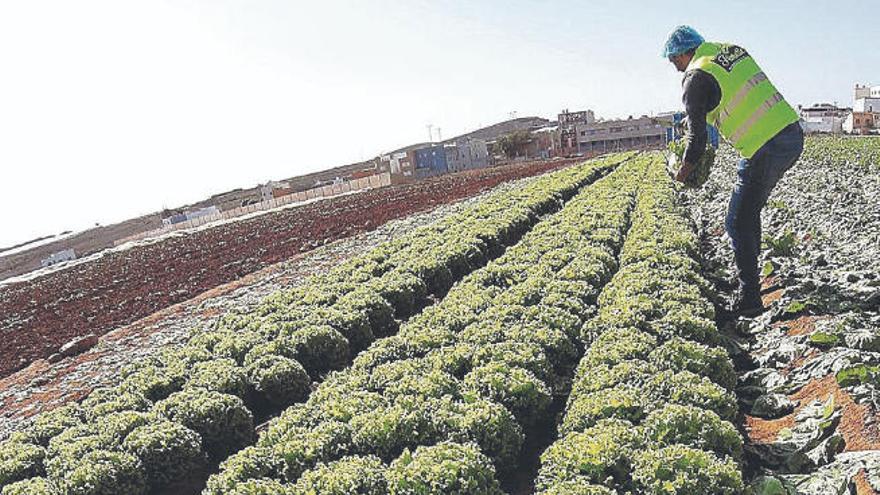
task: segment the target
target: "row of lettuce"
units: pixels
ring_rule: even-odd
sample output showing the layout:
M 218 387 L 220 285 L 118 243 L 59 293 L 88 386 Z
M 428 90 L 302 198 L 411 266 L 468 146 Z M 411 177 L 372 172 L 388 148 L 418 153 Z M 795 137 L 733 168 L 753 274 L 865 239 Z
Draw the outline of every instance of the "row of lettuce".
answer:
M 255 444 L 222 463 L 220 472 L 209 479 L 205 494 L 366 494 L 502 494 L 499 479 L 516 471 L 525 431 L 547 412 L 554 392 L 572 373 L 578 361 L 581 328 L 594 311 L 596 297 L 617 269 L 617 254 L 623 244 L 635 198 L 648 161 L 637 157 L 583 190 L 558 213 L 541 222 L 518 243 L 493 262 L 465 277 L 438 303 L 408 321 L 395 336 L 381 339 L 354 360 L 352 367 L 332 375 L 302 404 L 294 405 L 273 421 Z
M 823 164 L 829 166 L 838 166 L 845 163 L 869 167 L 880 167 L 880 136 L 833 136 L 811 135 L 806 138 L 802 160 L 811 163 Z
M 394 334 L 402 321 L 447 292 L 454 282 L 502 254 L 507 246 L 514 244 L 546 214 L 556 211 L 582 187 L 598 178 L 632 155 L 617 155 L 543 176 L 518 189 L 495 193 L 459 213 L 376 248 L 299 287 L 273 294 L 252 310 L 224 316 L 213 328 L 199 329 L 183 348 L 165 351 L 125 369 L 120 386 L 96 390 L 80 404 L 70 404 L 38 417 L 32 425 L 0 444 L 0 486 L 3 495 L 64 493 L 101 494 L 162 492 L 162 488 L 253 443 L 255 418 L 269 416 L 307 398 L 312 382 L 321 380 L 328 372 L 345 367 L 356 354 L 381 337 Z
M 620 269 L 598 299 L 598 315 L 584 327 L 584 341 L 590 344 L 579 366 L 559 430 L 560 438 L 543 453 L 535 492 L 545 495 L 604 495 L 620 493 L 669 494 L 736 494 L 743 490 L 740 463 L 743 449 L 742 438 L 731 422 L 736 413 L 734 368 L 726 352 L 720 347 L 706 281 L 701 276 L 697 260 L 698 240 L 684 215 L 676 206 L 673 183 L 660 166 L 652 166 L 645 186 L 641 189 L 631 229 L 620 256 Z

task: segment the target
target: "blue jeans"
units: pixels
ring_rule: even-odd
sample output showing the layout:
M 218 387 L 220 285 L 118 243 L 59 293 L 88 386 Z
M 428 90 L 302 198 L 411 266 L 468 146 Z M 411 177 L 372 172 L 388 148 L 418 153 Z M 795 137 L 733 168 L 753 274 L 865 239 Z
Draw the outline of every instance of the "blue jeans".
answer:
M 761 244 L 761 211 L 765 205 L 774 187 L 786 171 L 793 166 L 802 153 L 804 144 L 804 135 L 799 123 L 793 123 L 781 131 L 757 151 L 753 157 L 739 161 L 737 172 L 738 177 L 730 200 L 725 225 L 734 253 L 740 290 L 759 292 L 758 260 Z

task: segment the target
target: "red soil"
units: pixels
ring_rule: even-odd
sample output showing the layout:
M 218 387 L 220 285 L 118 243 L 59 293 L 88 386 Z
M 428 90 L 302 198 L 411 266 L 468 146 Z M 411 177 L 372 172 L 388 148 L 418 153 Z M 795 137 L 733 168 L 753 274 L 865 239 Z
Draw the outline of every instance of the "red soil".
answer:
M 0 379 L 0 390 L 30 388 L 26 386 L 39 378 L 41 382 L 39 392 L 8 397 L 0 406 L 0 417 L 9 418 L 28 418 L 74 401 L 79 401 L 89 394 L 94 386 L 91 376 L 84 374 L 82 365 L 94 362 L 106 354 L 99 345 L 81 354 L 52 365 L 43 359 L 36 360 L 26 368 Z M 233 292 L 242 287 L 254 284 L 262 278 L 275 274 L 284 267 L 282 263 L 278 263 L 229 283 L 210 289 L 189 300 L 168 307 L 130 324 L 113 330 L 100 338 L 101 342 L 119 341 L 133 337 L 146 337 L 157 331 L 168 322 L 173 322 L 175 316 L 198 311 L 205 317 L 215 316 L 220 310 L 216 308 L 199 308 L 204 301 Z M 73 370 L 81 374 L 81 380 L 73 383 L 62 381 Z
M 880 449 L 880 434 L 875 423 L 869 426 L 867 420 L 871 414 L 876 414 L 866 406 L 855 403 L 848 393 L 839 387 L 834 376 L 830 375 L 820 380 L 814 380 L 797 392 L 789 396 L 793 400 L 799 401 L 799 406 L 792 414 L 776 420 L 767 420 L 750 416 L 745 416 L 746 430 L 751 443 L 760 444 L 772 443 L 776 439 L 780 430 L 794 426 L 796 414 L 815 399 L 826 400 L 830 395 L 834 395 L 835 407 L 842 410 L 842 418 L 837 430 L 843 437 L 846 443 L 845 452 L 860 451 Z
M 779 431 L 784 429 L 793 427 L 795 423 L 793 414 L 782 418 L 771 420 L 745 415 L 745 425 L 749 440 L 754 444 L 766 444 L 773 443 L 778 436 Z
M 779 281 L 779 277 L 776 275 L 771 275 L 762 279 L 762 283 L 761 281 L 762 290 L 766 290 L 770 288 L 775 286 Z
M 784 289 L 779 289 L 774 291 L 767 294 L 762 295 L 762 299 L 765 307 L 767 307 L 779 300 L 782 296 L 784 292 Z
M 808 335 L 813 333 L 816 328 L 816 323 L 829 318 L 825 317 L 819 316 L 807 316 L 809 315 L 799 317 L 793 320 L 778 323 L 776 326 L 780 326 L 784 325 L 788 327 L 787 335 L 792 336 Z
M 880 495 L 872 488 L 868 482 L 866 474 L 864 470 L 861 470 L 853 479 L 853 483 L 854 481 L 856 491 L 856 495 Z

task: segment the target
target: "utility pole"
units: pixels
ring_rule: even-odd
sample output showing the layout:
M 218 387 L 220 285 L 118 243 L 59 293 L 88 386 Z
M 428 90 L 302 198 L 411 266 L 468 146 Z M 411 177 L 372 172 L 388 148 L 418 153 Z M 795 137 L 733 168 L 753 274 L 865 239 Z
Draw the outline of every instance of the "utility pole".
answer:
M 433 134 L 432 130 L 433 126 L 432 124 L 427 124 L 426 126 L 428 133 L 429 138 L 429 142 L 433 143 Z
M 442 129 L 439 127 L 437 127 L 437 138 L 439 142 L 442 142 Z

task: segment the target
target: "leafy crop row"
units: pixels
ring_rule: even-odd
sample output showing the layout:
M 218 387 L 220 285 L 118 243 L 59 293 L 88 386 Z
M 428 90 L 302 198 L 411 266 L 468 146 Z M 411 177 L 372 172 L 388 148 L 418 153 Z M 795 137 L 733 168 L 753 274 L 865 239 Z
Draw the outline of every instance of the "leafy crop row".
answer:
M 556 214 L 543 221 L 501 257 L 462 279 L 441 301 L 405 323 L 398 334 L 378 341 L 356 359 L 352 367 L 327 378 L 304 404 L 295 405 L 273 421 L 255 444 L 222 463 L 220 473 L 209 478 L 206 494 L 306 493 L 337 494 L 500 494 L 498 477 L 515 469 L 525 429 L 548 410 L 554 386 L 571 373 L 579 355 L 577 342 L 584 320 L 589 317 L 600 289 L 613 275 L 646 161 L 640 158 L 619 166 L 616 171 L 585 189 Z
M 743 488 L 738 462 L 742 454 L 742 439 L 731 422 L 737 410 L 732 390 L 736 380 L 732 362 L 719 344 L 713 309 L 705 295 L 708 290 L 696 260 L 699 244 L 684 214 L 676 208 L 674 187 L 659 158 L 648 170 L 648 179 L 639 192 L 631 228 L 620 256 L 620 269 L 600 295 L 597 316 L 584 326 L 584 340 L 591 344 L 580 363 L 561 425 L 560 438 L 543 453 L 536 488 L 539 494 L 593 495 L 621 493 L 666 494 L 735 494 Z
M 853 137 L 831 136 L 808 136 L 806 140 L 802 160 L 814 163 L 824 163 L 832 166 L 842 163 L 850 163 L 865 166 L 880 167 L 880 137 Z
M 313 277 L 306 286 L 273 294 L 252 311 L 224 316 L 213 328 L 197 331 L 187 344 L 126 368 L 121 386 L 96 390 L 81 404 L 72 404 L 40 416 L 33 425 L 0 444 L 0 485 L 3 495 L 57 493 L 108 494 L 157 492 L 168 483 L 204 467 L 208 459 L 219 461 L 254 441 L 254 416 L 280 410 L 307 397 L 311 383 L 330 371 L 344 367 L 354 355 L 379 337 L 395 333 L 398 322 L 425 307 L 431 295 L 440 297 L 460 278 L 504 252 L 505 246 L 513 244 L 545 214 L 556 210 L 583 185 L 597 178 L 627 156 L 620 156 L 552 173 L 516 191 L 496 193 L 463 212 L 385 244 L 336 268 L 326 275 Z

